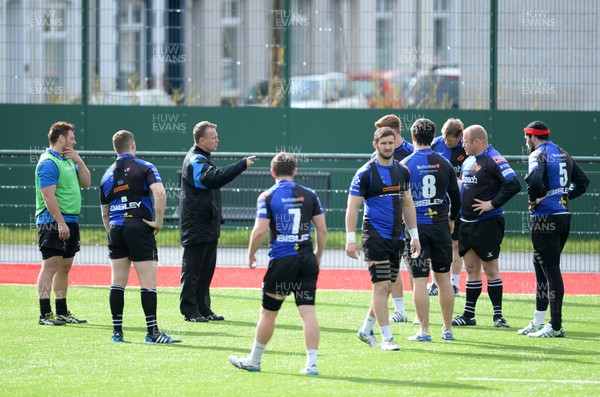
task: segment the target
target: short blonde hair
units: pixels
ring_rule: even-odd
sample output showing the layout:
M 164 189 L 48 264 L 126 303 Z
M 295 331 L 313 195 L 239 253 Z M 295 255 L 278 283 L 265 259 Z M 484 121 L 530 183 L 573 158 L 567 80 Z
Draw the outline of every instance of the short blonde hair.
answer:
M 400 120 L 398 116 L 394 114 L 389 114 L 382 117 L 374 123 L 374 124 L 376 128 L 388 127 L 393 129 L 396 133 L 400 134 L 401 132 L 401 124 Z

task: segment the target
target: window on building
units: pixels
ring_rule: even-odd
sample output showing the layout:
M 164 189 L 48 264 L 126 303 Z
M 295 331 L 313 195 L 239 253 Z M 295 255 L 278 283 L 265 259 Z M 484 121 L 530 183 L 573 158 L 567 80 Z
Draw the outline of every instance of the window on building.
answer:
M 391 69 L 394 64 L 394 29 L 393 22 L 394 6 L 395 0 L 377 0 L 376 17 L 377 66 L 379 70 Z
M 449 29 L 449 6 L 450 8 L 449 0 L 434 0 L 434 30 L 433 38 L 434 42 L 433 44 L 435 59 L 435 63 L 442 64 L 449 63 L 447 47 L 449 46 L 449 42 L 448 38 L 450 34 Z
M 235 96 L 239 95 L 241 72 L 241 7 L 240 0 L 222 1 L 221 17 L 222 39 L 222 55 L 221 59 L 222 67 L 222 95 L 227 96 Z
M 43 81 L 36 82 L 36 93 L 45 95 L 45 102 L 59 102 L 64 93 L 63 88 L 65 81 L 65 62 L 67 58 L 65 50 L 67 35 L 65 28 L 66 22 L 66 11 L 64 2 L 49 1 L 45 3 L 45 8 L 37 12 L 35 23 L 41 25 L 43 42 Z
M 310 62 L 310 25 L 309 21 L 310 9 L 310 0 L 292 0 L 292 10 L 282 14 L 280 24 L 287 23 L 292 30 L 291 39 L 291 57 L 292 61 L 291 70 L 291 75 L 294 76 L 306 75 L 312 73 Z
M 146 67 L 146 37 L 145 33 L 146 19 L 146 9 L 144 1 L 138 0 L 124 0 L 119 2 L 118 25 L 119 33 L 118 68 L 117 88 L 120 90 L 137 90 L 145 87 Z

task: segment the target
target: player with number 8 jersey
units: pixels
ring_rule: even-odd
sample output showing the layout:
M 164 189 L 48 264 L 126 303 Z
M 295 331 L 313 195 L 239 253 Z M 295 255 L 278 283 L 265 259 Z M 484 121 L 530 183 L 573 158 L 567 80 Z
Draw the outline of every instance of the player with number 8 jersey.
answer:
M 432 150 L 431 146 L 436 130 L 435 124 L 430 120 L 422 118 L 415 121 L 411 127 L 412 138 L 415 152 L 400 162 L 407 167 L 410 173 L 409 185 L 416 208 L 417 222 L 421 245 L 421 256 L 409 260 L 410 268 L 414 281 L 413 299 L 420 323 L 420 329 L 416 336 L 408 339 L 416 341 L 430 341 L 429 318 L 429 297 L 427 291 L 427 282 L 431 266 L 438 284 L 440 305 L 443 318 L 442 338 L 446 340 L 453 339 L 451 322 L 454 305 L 454 294 L 449 273 L 453 257 L 450 225 L 448 219 L 453 222 L 457 218 L 460 207 L 460 195 L 455 171 L 451 163 L 441 155 Z

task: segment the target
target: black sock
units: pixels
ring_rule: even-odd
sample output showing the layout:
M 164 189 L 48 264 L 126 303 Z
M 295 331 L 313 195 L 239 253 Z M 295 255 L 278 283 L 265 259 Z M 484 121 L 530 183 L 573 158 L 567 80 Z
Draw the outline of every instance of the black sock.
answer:
M 55 300 L 56 310 L 56 314 L 59 315 L 67 315 L 68 311 L 67 307 L 66 298 L 64 299 L 57 299 Z
M 466 286 L 466 297 L 465 308 L 462 316 L 465 318 L 475 318 L 475 309 L 477 301 L 482 291 L 482 281 L 467 281 Z
M 488 294 L 494 309 L 494 314 L 493 318 L 495 320 L 502 317 L 502 306 L 503 286 L 501 278 L 494 280 L 488 280 L 487 284 Z
M 52 312 L 50 301 L 50 299 L 39 299 L 40 311 L 42 317 L 45 317 L 46 314 Z
M 157 308 L 157 293 L 155 289 L 151 289 L 141 288 L 141 299 L 143 310 L 145 314 L 147 329 L 148 334 L 158 334 L 159 332 L 157 324 L 156 314 Z
M 109 300 L 112 317 L 113 327 L 114 331 L 122 333 L 122 320 L 124 304 L 124 287 L 119 285 L 111 285 L 109 297 Z
M 551 319 L 550 323 L 551 323 L 553 329 L 557 331 L 561 329 L 562 325 L 562 306 L 564 295 L 564 285 L 559 265 L 546 268 L 549 286 L 549 304 Z

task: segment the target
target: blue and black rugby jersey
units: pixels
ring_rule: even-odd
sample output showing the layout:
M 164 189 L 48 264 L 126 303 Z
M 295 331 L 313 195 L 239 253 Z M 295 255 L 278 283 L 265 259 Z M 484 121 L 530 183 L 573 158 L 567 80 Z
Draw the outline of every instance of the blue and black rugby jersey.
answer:
M 145 229 L 149 226 L 144 223 L 143 218 L 149 221 L 153 220 L 154 210 L 149 186 L 155 183 L 162 183 L 159 173 L 153 164 L 137 158 L 130 154 L 122 154 L 117 156 L 116 161 L 107 170 L 102 179 L 100 189 L 100 200 L 102 205 L 109 205 L 109 220 L 111 225 L 124 226 L 131 226 Z
M 439 154 L 429 149 L 422 149 L 416 151 L 401 162 L 408 168 L 410 175 L 410 187 L 416 210 L 418 224 L 428 224 L 448 222 L 449 203 L 452 209 L 449 219 L 455 220 L 460 208 L 460 195 L 455 171 L 450 162 Z
M 281 180 L 258 197 L 256 218 L 270 219 L 270 241 L 269 256 L 271 260 L 293 255 L 313 252 L 313 246 L 311 238 L 311 222 L 313 217 L 322 214 L 323 210 L 318 196 L 313 190 L 289 180 Z
M 433 140 L 431 147 L 433 151 L 439 153 L 451 163 L 458 177 L 460 177 L 462 163 L 466 160 L 467 156 L 462 143 L 462 138 L 459 142 L 456 147 L 452 148 L 448 148 L 443 138 L 444 137 L 439 136 Z
M 414 148 L 413 145 L 406 140 L 404 139 L 402 144 L 399 147 L 395 148 L 393 156 L 396 161 L 400 162 L 405 158 L 414 152 Z M 374 152 L 371 157 L 371 161 L 376 159 L 376 152 Z
M 388 239 L 399 240 L 404 239 L 404 231 L 400 201 L 402 192 L 408 189 L 408 184 L 410 180 L 409 170 L 395 160 L 391 166 L 384 166 L 372 159 L 358 170 L 352 180 L 349 191 L 349 195 L 364 197 L 364 210 L 362 230 L 363 239 L 377 236 Z
M 475 156 L 469 156 L 462 165 L 461 212 L 461 220 L 468 222 L 475 222 L 503 214 L 501 206 L 520 191 L 521 187 L 516 174 L 504 157 L 490 145 L 482 154 Z M 472 209 L 475 199 L 486 201 L 491 200 L 494 209 L 480 215 Z
M 528 173 L 525 178 L 529 201 L 534 201 L 542 197 L 546 196 L 532 211 L 531 216 L 568 214 L 568 201 L 585 193 L 589 184 L 589 179 L 584 172 L 568 153 L 551 141 L 547 141 L 540 146 L 529 155 L 529 164 Z

